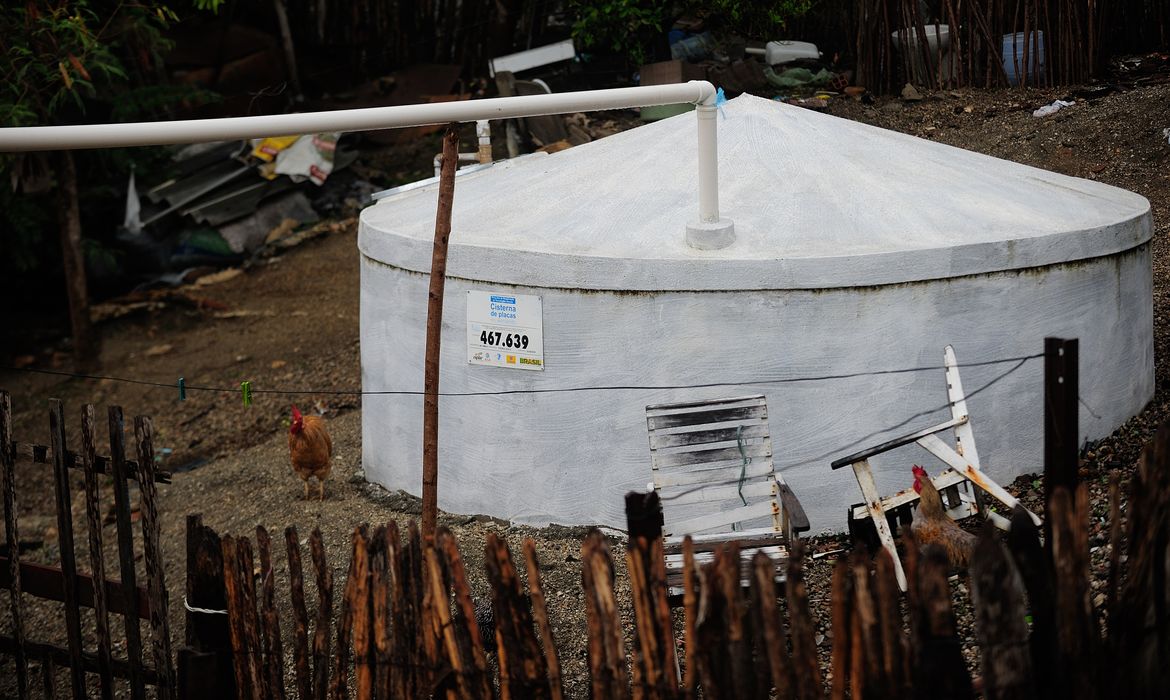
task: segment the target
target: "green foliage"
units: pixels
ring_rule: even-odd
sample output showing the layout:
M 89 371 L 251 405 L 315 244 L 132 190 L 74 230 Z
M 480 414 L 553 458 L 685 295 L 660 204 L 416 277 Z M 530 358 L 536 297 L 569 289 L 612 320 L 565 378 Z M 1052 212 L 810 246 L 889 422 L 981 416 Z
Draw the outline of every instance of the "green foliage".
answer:
M 202 103 L 215 98 L 214 94 L 190 87 L 164 84 L 164 57 L 173 47 L 165 32 L 179 20 L 175 12 L 157 0 L 11 0 L 0 2 L 0 127 L 155 119 L 179 103 Z M 0 274 L 33 270 L 54 257 L 56 216 L 51 192 L 28 193 L 28 173 L 52 167 L 52 161 L 33 155 L 16 157 L 0 154 L 0 182 L 5 192 L 0 198 L 0 237 L 4 238 Z M 82 194 L 82 218 L 102 221 L 102 229 L 112 229 L 111 214 L 122 205 L 118 194 L 132 163 L 156 163 L 158 159 L 150 150 L 136 149 L 131 157 L 126 151 L 89 151 L 76 154 Z M 190 0 L 200 9 L 217 10 L 227 0 Z M 104 182 L 109 191 L 93 197 L 94 185 Z M 30 168 L 30 158 L 39 158 L 40 167 Z
M 570 7 L 576 18 L 572 29 L 573 38 L 579 42 L 584 49 L 609 50 L 624 54 L 635 64 L 645 63 L 647 57 L 647 48 L 656 36 L 666 32 L 668 6 L 666 0 L 604 0 L 592 2 L 588 0 L 571 0 Z
M 763 2 L 752 0 L 704 0 L 700 3 L 695 3 L 694 9 L 701 8 L 711 16 L 722 20 L 728 29 L 747 38 L 762 40 L 783 39 L 789 23 L 804 16 L 817 4 L 818 0 L 774 0 Z
M 570 0 L 570 8 L 574 15 L 573 38 L 586 50 L 605 50 L 625 54 L 632 63 L 639 64 L 646 62 L 649 47 L 669 31 L 674 20 L 683 14 L 709 19 L 708 25 L 747 38 L 762 40 L 784 38 L 791 22 L 804 17 L 820 0 L 686 0 L 681 3 L 664 0 Z
M 51 203 L 46 195 L 34 196 L 16 192 L 7 186 L 0 186 L 0 211 L 4 212 L 0 218 L 4 224 L 0 239 L 0 272 L 7 270 L 18 273 L 36 270 L 45 242 L 41 233 L 55 224 Z M 50 239 L 54 245 L 56 239 Z
M 59 123 L 87 113 L 87 102 L 97 98 L 111 88 L 128 81 L 127 72 L 116 50 L 120 47 L 145 45 L 156 50 L 160 49 L 161 30 L 174 15 L 163 7 L 135 6 L 129 9 L 98 7 L 107 11 L 104 20 L 87 0 L 55 3 L 42 0 L 21 4 L 6 4 L 0 11 L 0 35 L 4 50 L 0 60 L 0 124 L 7 126 Z

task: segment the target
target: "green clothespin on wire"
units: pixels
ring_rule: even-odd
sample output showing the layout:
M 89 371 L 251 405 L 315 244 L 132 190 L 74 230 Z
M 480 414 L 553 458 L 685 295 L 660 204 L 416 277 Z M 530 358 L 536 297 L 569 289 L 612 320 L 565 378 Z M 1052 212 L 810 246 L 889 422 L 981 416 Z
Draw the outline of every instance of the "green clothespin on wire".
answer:
M 243 381 L 240 385 L 242 395 L 243 405 L 249 408 L 252 404 L 253 393 L 252 395 L 252 386 L 250 381 Z
M 181 377 L 178 380 L 179 401 L 186 401 L 186 391 L 185 378 Z

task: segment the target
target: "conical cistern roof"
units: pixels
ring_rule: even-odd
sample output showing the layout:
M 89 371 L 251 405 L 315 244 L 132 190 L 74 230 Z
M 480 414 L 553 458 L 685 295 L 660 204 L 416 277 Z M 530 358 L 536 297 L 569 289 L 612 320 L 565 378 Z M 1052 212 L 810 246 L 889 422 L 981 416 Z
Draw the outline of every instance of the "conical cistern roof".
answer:
M 696 116 L 684 114 L 551 155 L 540 155 L 501 163 L 457 179 L 448 271 L 454 277 L 534 286 L 626 290 L 814 289 L 892 284 L 1060 264 L 1128 250 L 1149 240 L 1152 229 L 1148 201 L 1134 193 L 1088 180 L 1074 178 L 744 94 L 722 106 L 718 119 L 720 214 L 734 222 L 736 241 L 726 249 L 699 251 L 686 244 L 686 224 L 698 218 Z M 421 273 L 429 270 L 436 204 L 434 185 L 390 196 L 362 213 L 361 249 L 369 258 Z

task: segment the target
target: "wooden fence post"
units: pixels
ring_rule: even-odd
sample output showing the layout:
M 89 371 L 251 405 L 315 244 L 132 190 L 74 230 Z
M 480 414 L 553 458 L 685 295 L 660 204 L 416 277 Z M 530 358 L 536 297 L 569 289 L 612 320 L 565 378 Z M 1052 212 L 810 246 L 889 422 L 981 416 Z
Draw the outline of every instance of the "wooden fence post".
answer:
M 329 683 L 329 656 L 333 590 L 333 581 L 332 572 L 326 561 L 321 531 L 315 527 L 309 538 L 311 556 L 315 571 L 318 594 L 318 612 L 314 630 L 313 645 L 313 696 L 315 700 L 326 700 Z
M 1011 517 L 1011 528 L 1008 534 L 1008 546 L 1026 590 L 1032 621 L 1030 644 L 1034 678 L 1047 680 L 1036 685 L 1039 698 L 1059 697 L 1054 691 L 1055 682 L 1048 681 L 1058 673 L 1056 650 L 1056 634 L 1051 561 L 1048 554 L 1040 544 L 1040 531 L 1022 505 L 1016 504 Z
M 752 593 L 756 607 L 754 616 L 759 630 L 759 642 L 763 658 L 756 663 L 766 666 L 778 700 L 792 700 L 792 662 L 788 652 L 787 635 L 777 603 L 777 589 L 775 579 L 775 564 L 765 553 L 757 551 L 752 560 Z M 759 683 L 759 691 L 764 692 L 768 686 L 764 683 Z
M 108 410 L 110 450 L 110 466 L 114 484 L 115 507 L 120 573 L 123 586 L 123 611 L 135 611 L 139 609 L 138 588 L 136 584 L 135 557 L 131 519 L 132 505 L 130 501 L 128 481 L 131 477 L 125 457 L 125 428 L 122 407 L 110 406 Z M 145 688 L 142 669 L 142 643 L 138 615 L 125 613 L 124 618 L 127 643 L 127 654 L 132 700 L 145 700 Z
M 634 669 L 639 672 L 646 697 L 651 699 L 674 696 L 678 691 L 676 652 L 667 596 L 665 567 L 662 546 L 662 512 L 658 494 L 654 491 L 644 492 L 635 491 L 627 494 L 625 500 L 628 528 L 627 553 L 627 566 L 635 616 L 636 639 Z
M 467 697 L 478 697 L 486 700 L 492 697 L 487 670 L 486 654 L 482 643 L 482 632 L 477 621 L 475 607 L 467 580 L 464 564 L 454 535 L 444 527 L 438 534 L 437 553 L 441 553 L 444 559 L 444 567 L 450 577 L 462 624 L 452 626 L 457 640 L 457 651 L 461 656 L 465 675 L 465 693 Z M 449 656 L 452 650 L 448 648 Z
M 801 539 L 792 539 L 790 543 L 790 550 L 787 565 L 786 592 L 790 622 L 793 666 L 795 673 L 795 697 L 799 700 L 811 700 L 822 697 L 822 685 L 815 640 L 815 627 L 810 610 L 808 593 L 803 576 L 804 545 Z
M 135 427 L 138 463 L 138 479 L 141 498 L 141 517 L 144 547 L 144 555 L 148 586 L 153 656 L 158 679 L 158 697 L 162 700 L 171 700 L 176 697 L 169 622 L 169 603 L 165 583 L 161 544 L 161 525 L 157 505 L 157 489 L 154 477 L 153 427 L 149 417 L 135 417 Z
M 74 698 L 86 698 L 85 671 L 82 665 L 82 642 L 80 624 L 80 610 L 77 598 L 77 575 L 73 533 L 71 493 L 72 489 L 68 474 L 65 431 L 62 402 L 53 398 L 50 402 L 50 426 L 53 456 L 58 535 L 62 573 L 64 584 L 65 621 L 68 640 L 71 685 Z
M 599 530 L 592 530 L 583 541 L 581 561 L 589 644 L 588 655 L 591 672 L 592 697 L 626 700 L 630 695 L 620 621 L 613 591 L 614 571 L 608 548 Z
M 529 698 L 550 698 L 546 663 L 535 634 L 532 616 L 521 588 L 519 577 L 506 541 L 489 531 L 485 545 L 485 566 L 492 594 L 501 693 L 506 696 Z
M 275 700 L 284 700 L 284 657 L 278 616 L 275 603 L 275 577 L 272 563 L 271 540 L 266 528 L 258 525 L 256 529 L 256 537 L 260 566 L 261 580 L 259 598 L 262 613 L 260 618 L 266 669 L 271 698 Z
M 984 528 L 973 556 L 970 570 L 972 605 L 976 618 L 975 625 L 981 647 L 981 663 L 985 696 L 990 700 L 1030 700 L 1037 697 L 1030 650 L 1023 582 L 1015 566 L 989 528 Z
M 440 358 L 443 308 L 448 241 L 450 235 L 455 173 L 458 167 L 458 124 L 448 125 L 443 144 L 438 201 L 429 288 L 424 372 L 423 476 L 422 495 L 422 532 L 425 539 L 432 539 L 435 534 L 437 519 L 438 441 Z
M 8 550 L 8 572 L 10 580 L 9 601 L 15 647 L 13 655 L 16 666 L 16 681 L 18 697 L 22 700 L 28 696 L 28 680 L 21 593 L 19 546 L 14 466 L 15 458 L 13 451 L 11 398 L 8 392 L 0 390 L 0 490 L 3 494 L 6 543 Z
M 102 517 L 98 502 L 99 487 L 96 466 L 96 450 L 95 413 L 93 405 L 85 405 L 82 410 L 82 449 L 78 456 L 82 463 L 85 481 L 85 500 L 91 571 L 93 581 L 95 624 L 97 639 L 100 690 L 103 700 L 113 700 L 113 679 L 111 671 L 111 643 L 105 583 L 106 579 L 102 539 Z
M 1062 697 L 1078 700 L 1093 700 L 1097 698 L 1098 664 L 1101 659 L 1098 629 L 1091 599 L 1088 533 L 1090 518 L 1087 484 L 1082 484 L 1072 491 L 1061 488 L 1052 494 L 1045 521 L 1051 523 L 1052 541 L 1050 546 L 1054 564 L 1056 635 L 1060 672 L 1056 688 L 1065 688 Z
M 918 550 L 916 568 L 909 575 L 917 579 L 917 613 L 914 617 L 918 628 L 913 697 L 919 700 L 970 700 L 975 697 L 957 636 L 947 576 L 949 565 L 945 552 L 936 545 L 927 545 Z
M 289 526 L 285 531 L 289 565 L 290 593 L 294 626 L 294 663 L 299 700 L 312 700 L 312 675 L 309 658 L 308 618 L 305 601 L 303 568 L 300 544 L 295 526 Z
M 832 605 L 831 610 L 831 627 L 833 634 L 831 654 L 831 666 L 832 678 L 830 690 L 830 700 L 845 700 L 848 686 L 852 639 L 850 632 L 851 621 L 853 617 L 853 578 L 848 556 L 843 554 L 835 564 L 831 580 Z
M 252 683 L 249 668 L 249 657 L 244 622 L 245 616 L 241 601 L 242 597 L 238 568 L 238 546 L 235 538 L 229 535 L 222 537 L 221 544 L 224 582 L 231 636 L 233 668 L 235 678 L 236 698 L 245 699 L 255 697 L 256 692 Z
M 551 700 L 563 700 L 563 689 L 559 659 L 548 615 L 534 539 L 526 537 L 524 547 L 528 576 L 528 584 L 534 617 L 541 634 L 541 639 L 547 668 Z
M 180 650 L 178 658 L 178 688 L 183 698 L 236 697 L 236 689 L 232 653 L 230 619 L 226 614 L 206 613 L 187 610 L 185 621 L 185 647 Z M 201 514 L 187 515 L 186 526 L 187 559 L 186 600 L 188 607 L 219 611 L 227 609 L 222 545 L 219 536 L 211 528 L 204 526 Z

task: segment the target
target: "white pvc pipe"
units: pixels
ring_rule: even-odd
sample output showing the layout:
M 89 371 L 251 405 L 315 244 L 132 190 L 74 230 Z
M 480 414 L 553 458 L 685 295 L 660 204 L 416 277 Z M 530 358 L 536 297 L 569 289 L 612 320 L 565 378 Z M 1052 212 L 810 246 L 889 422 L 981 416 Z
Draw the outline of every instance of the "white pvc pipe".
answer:
M 518 118 L 543 115 L 686 103 L 714 103 L 715 87 L 707 81 L 691 81 L 686 83 L 549 94 L 344 110 L 198 120 L 6 128 L 0 129 L 0 152 L 15 152 L 159 145 L 247 139 L 326 132 L 347 132 L 494 119 Z
M 699 221 L 687 227 L 687 241 L 696 248 L 721 248 L 735 240 L 732 222 L 720 218 L 718 204 L 715 87 L 708 81 L 692 81 L 685 83 L 463 101 L 277 115 L 155 122 L 0 128 L 0 152 L 25 152 L 176 144 L 248 139 L 327 132 L 346 132 L 580 112 L 687 103 L 697 104 L 698 128 Z
M 492 151 L 490 131 L 490 122 L 487 120 L 480 120 L 476 122 L 476 131 L 478 139 L 478 145 L 477 158 L 480 163 L 488 163 L 492 162 Z
M 713 223 L 719 220 L 717 149 L 717 107 L 704 104 L 696 107 L 698 126 L 699 219 L 701 223 Z
M 470 153 L 458 153 L 458 163 L 480 163 L 479 152 L 472 152 Z M 441 169 L 442 154 L 437 154 L 433 160 L 433 164 L 435 175 L 435 177 L 439 177 Z

